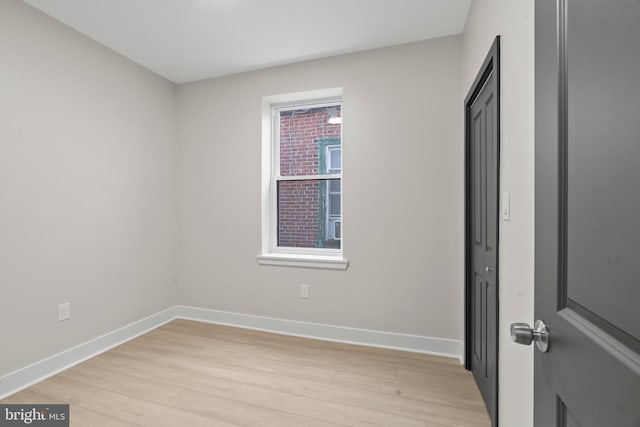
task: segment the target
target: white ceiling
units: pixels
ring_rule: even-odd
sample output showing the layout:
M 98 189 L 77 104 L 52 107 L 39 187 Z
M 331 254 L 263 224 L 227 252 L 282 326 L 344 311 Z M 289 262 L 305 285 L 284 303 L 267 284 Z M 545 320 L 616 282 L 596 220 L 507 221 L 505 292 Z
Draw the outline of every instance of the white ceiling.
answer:
M 24 0 L 26 2 L 136 62 L 176 83 L 181 83 L 309 59 L 318 58 L 460 33 L 464 25 L 471 0 L 172 0 Z

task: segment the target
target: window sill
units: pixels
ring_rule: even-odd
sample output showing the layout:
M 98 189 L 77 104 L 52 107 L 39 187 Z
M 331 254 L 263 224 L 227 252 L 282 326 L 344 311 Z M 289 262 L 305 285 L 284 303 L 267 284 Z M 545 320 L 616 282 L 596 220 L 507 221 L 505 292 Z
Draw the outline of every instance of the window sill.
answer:
M 277 254 L 271 253 L 269 254 L 259 255 L 256 257 L 258 265 L 286 266 L 291 267 L 312 268 L 338 270 L 346 270 L 348 266 L 348 260 L 338 257 L 314 255 L 286 254 Z

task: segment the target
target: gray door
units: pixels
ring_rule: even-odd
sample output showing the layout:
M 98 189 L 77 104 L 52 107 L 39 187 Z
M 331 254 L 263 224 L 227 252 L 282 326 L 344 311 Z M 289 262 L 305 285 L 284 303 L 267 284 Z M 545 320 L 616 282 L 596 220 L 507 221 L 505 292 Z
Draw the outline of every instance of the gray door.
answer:
M 489 68 L 483 68 L 467 103 L 467 125 L 468 175 L 469 202 L 468 217 L 469 229 L 467 234 L 468 256 L 467 269 L 470 319 L 467 357 L 468 367 L 472 372 L 494 424 L 497 424 L 497 276 L 497 203 L 498 181 L 498 105 L 497 72 L 493 63 L 485 63 Z M 490 55 L 497 55 L 497 40 Z
M 564 426 L 623 427 L 640 427 L 640 211 L 640 0 L 536 0 L 536 157 L 535 316 L 547 324 L 549 343 L 548 352 L 535 351 L 535 426 L 540 427 Z

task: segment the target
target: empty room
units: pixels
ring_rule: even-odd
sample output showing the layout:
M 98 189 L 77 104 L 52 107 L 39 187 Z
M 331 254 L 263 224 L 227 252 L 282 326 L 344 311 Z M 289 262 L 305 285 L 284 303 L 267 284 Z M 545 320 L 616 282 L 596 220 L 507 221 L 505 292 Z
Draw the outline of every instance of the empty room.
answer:
M 636 427 L 640 425 L 640 288 L 636 269 L 640 259 L 640 8 L 638 0 L 209 0 L 0 0 L 0 426 L 239 426 Z

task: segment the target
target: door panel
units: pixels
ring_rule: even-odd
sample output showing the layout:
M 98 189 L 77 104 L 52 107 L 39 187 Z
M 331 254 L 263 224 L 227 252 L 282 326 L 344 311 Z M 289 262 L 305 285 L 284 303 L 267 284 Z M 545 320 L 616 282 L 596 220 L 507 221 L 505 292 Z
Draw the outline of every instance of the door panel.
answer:
M 568 259 L 567 286 L 569 299 L 633 336 L 636 340 L 640 338 L 637 298 L 628 298 L 638 286 L 638 275 L 636 268 L 640 263 L 640 186 L 638 173 L 640 153 L 640 31 L 636 29 L 640 21 L 640 4 L 636 1 L 617 1 L 614 8 L 609 2 L 587 1 L 584 6 L 574 7 L 574 1 L 568 3 L 567 13 L 568 105 L 568 216 Z
M 483 231 L 482 227 L 483 219 L 483 209 L 482 205 L 483 201 L 483 191 L 482 186 L 483 182 L 482 175 L 483 170 L 482 166 L 481 151 L 480 144 L 473 143 L 471 146 L 471 153 L 473 166 L 472 171 L 473 191 L 472 195 L 473 201 L 472 213 L 473 221 L 472 227 L 474 238 L 474 250 L 478 247 L 482 245 L 483 237 Z M 477 111 L 473 118 L 473 132 L 472 141 L 481 141 L 482 127 L 482 111 Z
M 486 154 L 486 170 L 485 168 L 487 186 L 486 197 L 486 206 L 485 227 L 486 231 L 485 248 L 485 255 L 487 258 L 487 265 L 493 266 L 495 263 L 495 247 L 497 236 L 496 228 L 497 224 L 497 205 L 496 201 L 497 181 L 497 166 L 495 163 L 497 159 L 496 146 L 497 139 L 494 134 L 495 130 L 494 127 L 497 122 L 494 118 L 495 110 L 493 91 L 487 97 L 484 107 L 486 130 L 486 141 L 483 145 Z M 493 86 L 493 76 L 490 82 Z
M 472 291 L 473 295 L 472 299 L 474 303 L 473 322 L 474 331 L 473 336 L 473 353 L 475 360 L 479 363 L 484 360 L 483 343 L 483 333 L 484 329 L 483 324 L 483 312 L 486 310 L 483 304 L 484 298 L 482 297 L 483 289 L 483 282 L 482 277 L 477 274 L 474 274 L 474 283 Z
M 536 427 L 563 426 L 640 426 L 640 312 L 637 308 L 640 290 L 637 268 L 640 263 L 640 28 L 640 2 L 633 0 L 537 0 L 536 5 L 536 256 L 535 263 L 536 317 L 548 323 L 551 347 L 547 353 L 535 352 L 535 423 Z

